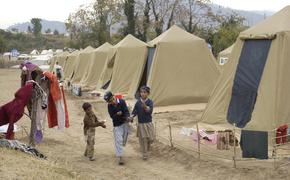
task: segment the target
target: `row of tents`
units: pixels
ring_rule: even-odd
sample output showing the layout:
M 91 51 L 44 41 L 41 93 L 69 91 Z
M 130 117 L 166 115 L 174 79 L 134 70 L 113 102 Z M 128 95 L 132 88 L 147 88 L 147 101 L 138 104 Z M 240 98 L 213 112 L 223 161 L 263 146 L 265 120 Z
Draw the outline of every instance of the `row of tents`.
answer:
M 202 117 L 202 122 L 210 124 L 224 124 L 228 122 L 242 128 L 259 131 L 271 131 L 283 124 L 290 123 L 290 73 L 288 77 L 290 62 L 290 5 L 282 10 L 253 27 L 241 32 L 235 43 L 231 48 L 228 62 L 221 71 L 204 40 L 186 32 L 178 27 L 174 26 L 150 42 L 145 43 L 129 35 L 113 47 L 108 42 L 96 49 L 89 47 L 81 51 L 76 51 L 71 54 L 65 52 L 54 59 L 65 69 L 65 78 L 73 83 L 77 83 L 92 90 L 106 88 L 111 91 L 125 94 L 133 98 L 139 86 L 147 84 L 152 90 L 151 97 L 157 106 L 208 102 Z
M 177 26 L 173 26 L 168 30 L 148 43 L 143 42 L 131 35 L 128 35 L 116 45 L 106 43 L 96 49 L 89 46 L 83 50 L 74 52 L 70 54 L 66 52 L 54 57 L 54 62 L 58 62 L 64 69 L 64 79 L 72 84 L 78 84 L 82 86 L 82 89 L 95 90 L 109 90 L 115 93 L 120 93 L 129 98 L 134 98 L 140 86 L 147 85 L 151 87 L 151 97 L 157 106 L 196 103 L 203 103 L 207 102 L 210 94 L 220 74 L 219 68 L 207 44 L 204 40 L 185 31 Z M 54 66 L 52 62 L 51 68 Z

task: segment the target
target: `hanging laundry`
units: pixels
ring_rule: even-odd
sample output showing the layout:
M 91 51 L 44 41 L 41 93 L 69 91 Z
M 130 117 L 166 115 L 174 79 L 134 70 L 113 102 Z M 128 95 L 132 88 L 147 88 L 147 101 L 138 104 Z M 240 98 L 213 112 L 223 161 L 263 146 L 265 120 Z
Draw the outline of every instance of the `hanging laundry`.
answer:
M 217 149 L 220 150 L 228 150 L 230 149 L 229 145 L 230 139 L 230 132 L 228 131 L 218 131 L 217 138 Z
M 268 132 L 258 131 L 241 130 L 241 136 L 240 145 L 243 152 L 242 153 L 243 158 L 251 158 L 264 159 L 268 159 Z
M 60 87 L 59 88 L 59 83 L 57 78 L 53 73 L 49 72 L 44 72 L 44 76 L 48 78 L 50 82 L 50 91 L 48 99 L 48 120 L 49 128 L 54 128 L 52 127 L 58 126 L 59 131 L 60 130 L 64 130 L 64 129 L 68 123 L 68 118 L 66 121 L 66 116 L 68 117 L 65 107 L 65 100 L 63 99 L 64 95 L 64 94 Z
M 286 124 L 284 125 L 283 125 L 277 128 L 276 133 L 276 144 L 282 144 L 286 143 L 287 136 L 288 132 L 288 125 Z
M 15 94 L 15 98 L 10 102 L 0 107 L 0 126 L 4 125 L 9 123 L 9 124 L 6 136 L 7 139 L 12 139 L 13 137 L 14 123 L 15 123 L 19 120 L 20 120 L 23 115 L 25 106 L 27 105 L 31 97 L 33 88 L 33 84 L 32 83 L 28 83 L 28 84 L 19 89 Z
M 62 98 L 65 110 L 65 127 L 68 128 L 69 126 L 69 121 L 68 110 L 67 106 L 66 99 L 64 91 L 64 89 L 63 85 L 60 86 L 61 90 Z
M 217 133 L 215 132 L 210 133 L 205 130 L 201 129 L 203 130 L 199 130 L 199 133 L 200 139 L 202 142 L 202 143 L 210 145 L 215 145 L 217 142 Z M 197 131 L 193 128 L 182 128 L 181 132 L 180 132 L 181 134 L 189 136 L 190 135 L 192 136 L 193 140 L 197 142 L 198 140 L 198 135 Z
M 32 106 L 33 111 L 32 115 L 34 116 L 30 117 L 35 119 L 35 124 L 32 123 L 33 129 L 32 130 L 33 137 L 30 137 L 34 139 L 36 143 L 40 143 L 42 141 L 43 135 L 42 133 L 44 121 L 45 120 L 48 100 L 47 93 L 45 92 L 48 92 L 48 80 L 41 79 L 39 84 L 36 82 L 32 80 L 27 82 L 33 82 L 35 85 L 33 89 L 32 102 Z M 33 141 L 33 143 L 31 142 L 33 145 L 34 143 Z

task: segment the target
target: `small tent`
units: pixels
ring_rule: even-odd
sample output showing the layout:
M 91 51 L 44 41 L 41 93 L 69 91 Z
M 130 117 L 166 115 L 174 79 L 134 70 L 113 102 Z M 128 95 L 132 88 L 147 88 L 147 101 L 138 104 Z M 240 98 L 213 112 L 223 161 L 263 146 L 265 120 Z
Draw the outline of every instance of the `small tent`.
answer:
M 115 53 L 114 64 L 112 72 L 111 79 L 108 89 L 114 93 L 121 93 L 124 95 L 128 95 L 129 92 L 131 96 L 134 96 L 138 88 L 139 82 L 142 75 L 144 66 L 145 66 L 147 55 L 147 49 L 148 45 L 133 36 L 129 34 L 121 41 L 115 46 L 116 51 Z
M 225 49 L 218 54 L 218 56 L 217 60 L 219 65 L 225 65 L 228 61 L 230 55 L 233 49 L 234 45 L 234 44 L 229 47 Z
M 35 49 L 32 51 L 31 51 L 30 55 L 38 55 L 40 53 Z
M 87 47 L 79 53 L 79 55 L 75 61 L 74 65 L 73 76 L 71 78 L 71 83 L 75 84 L 79 84 L 81 80 L 88 70 L 89 66 L 89 63 L 92 57 L 92 53 L 94 49 L 93 47 L 89 46 Z
M 82 78 L 81 83 L 83 89 L 87 89 L 91 90 L 95 88 L 100 77 L 102 71 L 107 59 L 109 50 L 113 47 L 111 44 L 106 42 L 107 43 L 105 43 L 96 49 L 92 51 L 92 58 L 90 58 L 88 68 L 84 77 Z
M 205 41 L 204 40 L 185 31 L 177 26 L 172 26 L 171 28 L 150 42 L 148 44 L 156 48 L 153 57 L 152 61 L 147 62 L 149 70 L 148 69 L 149 75 L 147 83 L 150 88 L 151 86 L 151 97 L 156 105 L 160 106 L 171 105 L 197 103 L 202 103 L 207 102 L 210 94 L 220 74 L 217 64 Z
M 230 56 L 230 60 L 226 65 L 224 71 L 219 80 L 212 94 L 208 104 L 202 117 L 203 122 L 211 124 L 221 124 L 227 122 L 234 124 L 238 127 L 256 131 L 271 131 L 279 127 L 280 125 L 290 123 L 290 77 L 290 73 L 289 69 L 290 65 L 290 25 L 289 21 L 290 17 L 290 6 L 288 6 L 260 23 L 240 33 Z

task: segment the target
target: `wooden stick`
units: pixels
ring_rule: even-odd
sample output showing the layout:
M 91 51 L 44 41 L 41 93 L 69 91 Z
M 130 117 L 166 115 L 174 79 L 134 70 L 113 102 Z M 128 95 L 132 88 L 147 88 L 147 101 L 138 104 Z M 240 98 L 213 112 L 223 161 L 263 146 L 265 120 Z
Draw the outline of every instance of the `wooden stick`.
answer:
M 200 160 L 200 154 L 201 156 L 200 149 L 200 136 L 198 123 L 197 121 L 196 126 L 197 131 L 198 143 L 198 157 Z
M 155 124 L 154 131 L 155 141 L 157 138 L 157 121 L 155 121 L 154 124 Z
M 168 121 L 169 123 L 169 136 L 170 140 L 169 138 L 170 142 L 171 147 L 173 147 L 172 137 L 172 133 L 170 121 Z
M 234 138 L 233 136 L 234 140 L 234 147 L 233 158 L 234 164 L 234 168 L 236 168 L 236 145 L 235 136 L 236 132 L 235 134 L 236 127 L 235 129 L 235 124 L 234 122 L 234 127 L 233 132 Z

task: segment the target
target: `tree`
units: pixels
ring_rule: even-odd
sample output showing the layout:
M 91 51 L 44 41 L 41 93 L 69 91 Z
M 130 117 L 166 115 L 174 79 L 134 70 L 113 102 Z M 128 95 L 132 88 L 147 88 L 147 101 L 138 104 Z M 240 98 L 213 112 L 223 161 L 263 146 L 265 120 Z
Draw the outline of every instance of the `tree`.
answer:
M 211 10 L 211 9 L 208 4 L 212 1 L 208 0 L 187 0 L 185 1 L 184 1 L 178 5 L 178 10 L 177 12 L 179 21 L 180 21 L 184 29 L 190 33 L 195 33 L 200 30 L 201 26 L 205 27 L 206 28 L 211 28 L 211 27 L 214 23 L 212 22 L 216 21 L 215 17 Z
M 49 27 L 45 32 L 46 34 L 50 34 L 51 33 L 51 29 Z
M 240 32 L 246 29 L 247 28 L 243 25 L 244 19 L 244 18 L 236 14 L 231 14 L 233 15 L 222 17 L 220 27 L 216 33 L 214 33 L 213 38 L 213 53 L 216 55 L 222 50 L 228 47 L 234 43 Z
M 5 52 L 6 46 L 6 44 L 3 36 L 0 34 L 0 51 L 1 53 Z
M 16 28 L 12 28 L 11 31 L 15 33 L 18 33 L 20 31 Z
M 148 31 L 151 24 L 150 23 L 150 0 L 145 0 L 145 2 L 139 1 L 136 4 L 137 15 L 139 14 L 143 14 L 143 16 L 136 16 L 136 25 L 137 37 L 142 40 L 146 42 L 148 39 Z
M 28 34 L 29 33 L 32 33 L 32 30 L 30 24 L 27 29 Z
M 58 30 L 55 29 L 53 33 L 55 35 L 59 35 L 59 34 Z
M 125 31 L 125 35 L 130 34 L 135 35 L 135 20 L 136 18 L 134 13 L 135 9 L 135 0 L 124 0 L 124 12 L 127 18 L 127 26 Z
M 93 4 L 89 6 L 84 7 L 84 6 L 80 8 L 77 12 L 70 14 L 70 15 L 66 23 L 66 27 L 70 35 L 71 43 L 70 41 L 69 45 L 73 45 L 73 47 L 84 47 L 88 45 L 98 46 L 106 42 L 110 42 L 111 38 L 111 26 L 120 20 L 121 15 L 120 14 L 121 5 L 119 0 L 95 0 Z
M 39 36 L 41 34 L 42 26 L 41 22 L 42 20 L 38 18 L 32 18 L 31 21 L 31 23 L 33 27 L 33 33 L 35 36 Z
M 171 28 L 169 27 L 173 24 L 174 18 L 174 12 L 175 12 L 177 7 L 180 2 L 180 0 L 150 0 L 150 2 L 154 18 L 154 28 L 157 36 L 161 34 L 162 33 L 164 28 L 164 24 L 167 24 L 167 28 L 165 29 Z M 165 22 L 166 20 L 167 22 L 167 23 Z

